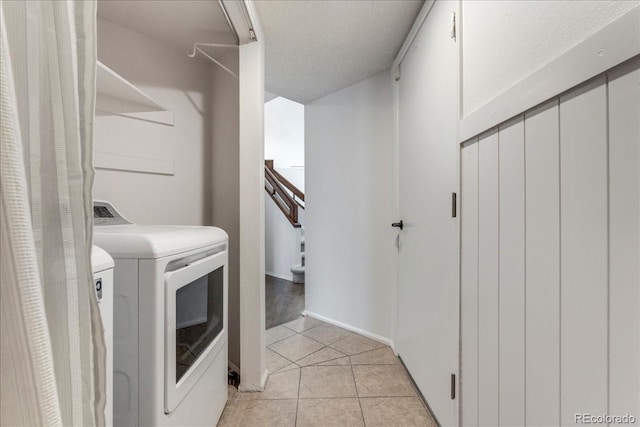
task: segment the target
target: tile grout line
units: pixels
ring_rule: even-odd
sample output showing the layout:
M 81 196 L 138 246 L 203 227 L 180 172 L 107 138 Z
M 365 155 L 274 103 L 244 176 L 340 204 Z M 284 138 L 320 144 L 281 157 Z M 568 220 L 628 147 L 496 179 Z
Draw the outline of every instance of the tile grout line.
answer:
M 305 336 L 300 333 L 297 335 L 300 335 L 304 337 L 312 340 L 324 346 L 319 349 L 314 351 L 302 357 L 294 362 L 295 363 L 299 362 L 299 361 L 319 352 L 320 351 L 326 348 L 330 348 L 329 346 Z M 342 357 L 346 356 L 345 354 L 344 356 L 340 356 Z M 310 366 L 312 365 L 308 365 L 306 366 Z M 336 350 L 336 351 L 340 352 L 337 350 Z M 321 363 L 323 362 L 318 362 Z
M 296 335 L 298 333 L 294 333 L 294 334 L 278 340 L 271 343 L 265 345 L 266 348 L 269 348 L 270 346 L 285 340 L 292 337 Z M 294 332 L 293 330 L 292 332 Z
M 288 365 L 286 365 L 273 372 L 269 372 L 269 375 L 280 374 L 278 373 L 288 372 L 288 369 L 287 371 L 281 371 L 284 369 L 290 366 L 291 365 L 295 365 L 297 366 L 290 369 L 289 370 L 292 370 L 302 368 L 294 362 L 292 362 Z
M 344 355 L 339 357 L 322 361 L 307 365 L 303 366 L 300 367 L 304 367 L 317 366 L 319 365 L 322 366 L 320 364 L 329 362 L 344 358 L 345 357 L 349 357 L 346 355 Z M 343 365 L 324 365 L 327 366 L 345 366 Z M 324 348 L 328 348 L 330 347 L 326 347 Z M 308 357 L 307 355 L 305 358 Z
M 295 425 L 298 425 L 299 406 L 301 398 L 300 393 L 303 368 L 312 367 L 312 366 L 319 367 L 321 364 L 344 358 L 348 358 L 349 366 L 356 391 L 356 398 L 358 402 L 363 423 L 366 427 L 362 406 L 361 399 L 372 399 L 376 398 L 385 399 L 412 398 L 416 395 L 386 396 L 377 396 L 361 397 L 359 391 L 355 377 L 353 365 L 351 358 L 353 356 L 369 353 L 385 349 L 390 347 L 381 342 L 379 347 L 351 354 L 344 353 L 340 350 L 333 347 L 334 344 L 348 337 L 353 335 L 369 339 L 369 338 L 353 332 L 329 344 L 323 343 L 303 334 L 308 331 L 324 325 L 320 324 L 300 332 L 295 331 L 283 325 L 283 327 L 295 333 L 290 336 L 274 342 L 265 347 L 290 363 L 273 372 L 273 374 L 280 373 L 284 369 L 292 365 L 298 366 L 291 369 L 292 370 L 299 369 L 300 372 L 298 382 L 298 386 L 296 402 Z M 294 361 L 269 347 L 272 345 L 296 336 L 300 335 L 322 345 L 322 347 Z M 339 357 L 318 362 L 310 365 L 302 366 L 298 365 L 298 362 L 326 348 L 336 351 L 343 355 Z M 398 360 L 394 363 L 363 363 L 354 366 L 398 366 Z M 350 398 L 343 396 L 335 397 L 311 398 L 303 398 L 308 400 L 319 399 L 341 400 Z M 275 398 L 273 399 L 257 399 L 262 401 L 289 400 L 282 398 Z M 324 365 L 320 367 L 337 367 L 346 365 Z M 233 416 L 237 408 L 234 407 Z M 236 400 L 239 401 L 239 396 L 236 396 Z
M 273 346 L 272 345 L 282 341 L 287 340 L 296 336 L 296 335 L 300 335 L 301 337 L 309 339 L 318 343 L 319 344 L 321 344 L 326 347 L 330 347 L 328 345 L 324 343 L 314 339 L 307 336 L 302 333 L 308 331 L 309 329 L 306 330 L 301 332 L 296 332 L 294 330 L 290 329 L 290 331 L 295 332 L 295 333 L 294 334 L 275 342 L 271 344 L 269 344 L 269 346 Z M 337 342 L 340 340 L 336 341 Z
M 332 346 L 340 341 L 353 335 L 367 339 L 381 345 L 381 347 L 375 348 L 361 352 L 354 353 L 350 355 L 345 353 L 345 356 L 350 356 L 364 353 L 381 349 L 386 347 L 390 348 L 390 346 L 360 334 L 356 332 L 350 331 L 331 324 L 325 322 L 319 321 L 321 324 L 312 327 L 304 330 L 300 332 L 298 332 L 288 327 L 283 324 L 275 327 L 279 327 L 281 326 L 295 333 L 294 334 L 281 340 L 275 342 L 268 345 L 268 347 L 278 342 L 280 342 L 293 337 L 296 335 L 300 335 L 304 337 L 312 340 L 321 344 L 326 347 L 329 347 L 337 351 L 341 351 Z M 303 334 L 310 330 L 317 328 L 322 326 L 332 326 L 337 328 L 342 329 L 349 333 L 349 334 L 342 337 L 335 341 L 330 344 L 326 344 Z M 270 349 L 274 352 L 276 350 Z
M 333 360 L 341 359 L 344 357 L 349 357 L 349 363 L 351 366 L 351 356 L 353 356 L 368 353 L 386 348 L 391 348 L 385 344 L 381 347 L 356 353 L 350 354 L 343 353 L 339 350 L 331 346 L 315 340 L 304 335 L 300 332 L 297 333 L 277 342 L 279 342 L 300 335 L 318 343 L 318 344 L 322 344 L 322 347 L 296 360 L 292 360 L 288 357 L 269 347 L 273 344 L 271 344 L 266 348 L 295 365 L 304 368 L 296 363 L 326 348 L 329 348 L 336 351 L 342 355 L 342 356 L 331 359 L 324 360 L 320 362 L 315 363 L 305 366 L 314 366 L 323 363 L 329 362 Z M 395 365 L 391 363 L 362 363 L 359 365 Z M 276 371 L 272 372 L 274 374 L 287 367 L 288 365 L 281 368 Z M 334 342 L 334 344 L 342 339 L 342 338 Z M 333 366 L 332 364 L 327 366 Z
M 323 345 L 323 347 L 308 354 L 298 359 L 294 360 L 292 360 L 284 355 L 273 349 L 268 346 L 266 347 L 270 350 L 282 357 L 288 360 L 292 363 L 296 363 L 296 362 L 305 358 L 319 351 L 328 346 L 325 345 L 317 341 L 313 340 L 314 341 L 318 343 Z M 287 339 L 295 337 L 297 335 L 299 335 L 303 337 L 308 338 L 300 333 L 291 336 L 280 341 L 283 341 Z
M 292 360 L 284 355 L 273 349 L 267 346 L 268 349 L 289 361 L 293 364 L 297 364 L 301 360 L 310 356 L 326 348 L 329 348 L 338 352 L 343 355 L 336 358 L 326 360 L 312 364 L 303 366 L 297 365 L 301 368 L 307 366 L 313 366 L 317 365 L 321 363 L 325 363 L 330 361 L 353 356 L 368 353 L 386 348 L 391 348 L 388 346 L 384 345 L 381 347 L 368 350 L 351 354 L 342 353 L 339 349 L 325 344 L 305 336 L 300 333 L 295 334 L 297 335 L 301 335 L 304 337 L 323 345 L 323 347 L 308 354 L 296 360 Z M 395 365 L 395 363 L 386 363 L 382 364 L 376 363 L 362 363 L 361 365 Z M 284 339 L 293 338 L 296 335 L 293 335 Z M 333 366 L 332 364 L 327 366 Z M 335 341 L 337 342 L 341 340 Z
M 382 347 L 373 348 L 370 350 L 361 351 L 357 353 L 349 354 L 345 354 L 345 356 L 354 356 L 360 354 L 369 353 L 370 351 L 374 351 L 382 349 L 386 347 L 387 348 L 392 348 L 385 344 L 379 343 Z M 340 350 L 334 347 L 333 346 L 334 343 L 326 347 L 330 347 L 335 350 L 340 351 Z M 336 341 L 337 342 L 341 340 Z M 363 337 L 366 338 L 368 337 Z M 376 340 L 371 340 L 374 341 Z
M 381 347 L 375 348 L 368 350 L 351 354 L 344 353 L 332 345 L 348 337 L 344 337 L 338 340 L 333 343 L 328 345 L 307 336 L 300 332 L 276 342 L 279 342 L 280 342 L 298 335 L 311 340 L 324 346 L 296 360 L 292 360 L 270 347 L 276 343 L 270 344 L 267 348 L 293 363 L 295 363 L 311 355 L 316 353 L 325 348 L 330 348 L 344 355 L 338 358 L 348 357 L 362 354 L 378 350 L 385 348 L 390 348 L 389 346 L 384 344 L 380 343 Z M 356 333 L 352 333 L 352 334 L 363 337 L 369 339 L 368 338 Z M 326 361 L 332 360 L 336 360 L 334 359 L 330 359 Z M 322 361 L 317 363 L 323 363 Z M 312 366 L 311 364 L 306 366 Z M 376 342 L 378 341 L 372 340 Z
M 269 350 L 281 357 L 290 362 L 290 364 L 294 364 L 295 362 L 285 356 L 270 348 L 266 347 Z M 285 365 L 283 368 L 286 367 Z
M 296 413 L 294 422 L 294 426 L 297 426 L 298 422 L 297 423 L 298 417 L 299 406 L 300 400 L 300 390 L 302 374 L 302 368 L 300 368 L 297 396 L 296 401 Z
M 362 417 L 363 425 L 366 427 L 366 423 L 360 399 L 360 395 L 355 377 L 355 374 L 353 370 L 353 365 L 349 364 L 352 375 L 353 380 L 354 382 L 354 386 L 356 390 L 356 396 L 358 400 L 358 404 L 360 409 L 361 417 Z
M 287 324 L 298 320 L 304 319 L 307 317 L 300 317 L 297 319 L 295 319 L 289 322 L 276 326 L 276 327 L 281 326 L 299 334 L 308 330 L 310 330 L 320 326 L 327 325 L 327 323 L 314 319 L 322 323 L 319 324 L 303 330 L 299 332 L 295 330 L 290 327 L 286 326 Z
M 300 397 L 296 398 L 288 397 L 278 397 L 259 399 L 239 399 L 238 402 L 249 402 L 270 401 L 303 400 L 334 400 L 357 399 L 406 399 L 413 398 L 417 399 L 421 402 L 423 401 L 415 394 L 411 395 L 405 394 L 400 395 L 390 395 L 368 396 L 338 396 L 316 397 Z M 425 405 L 422 404 L 423 408 L 429 412 Z
M 327 344 L 316 339 L 310 337 L 301 333 L 301 335 L 305 336 L 305 337 L 321 343 L 322 344 L 328 347 L 329 347 L 342 340 L 343 339 L 348 337 L 350 335 L 347 335 L 343 336 L 336 340 L 331 342 L 332 343 Z M 349 334 L 354 334 L 352 333 L 351 333 Z
M 331 345 L 326 344 L 315 339 L 307 336 L 302 333 L 307 331 L 303 331 L 303 332 L 298 333 L 298 335 L 302 335 L 301 336 L 316 342 L 321 344 L 326 347 L 328 347 Z M 310 330 L 314 328 L 309 329 Z

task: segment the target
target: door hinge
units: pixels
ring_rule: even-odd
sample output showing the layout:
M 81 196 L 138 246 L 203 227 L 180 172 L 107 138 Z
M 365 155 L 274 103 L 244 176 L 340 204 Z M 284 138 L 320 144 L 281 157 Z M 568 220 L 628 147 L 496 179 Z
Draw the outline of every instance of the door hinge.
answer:
M 454 191 L 454 193 L 452 193 L 452 217 L 455 218 L 457 217 L 457 195 Z
M 456 397 L 456 375 L 452 373 L 451 376 L 451 389 L 450 394 L 451 400 L 454 400 Z
M 456 39 L 456 16 L 455 12 L 452 12 L 451 19 L 451 31 L 450 38 L 454 40 L 455 43 Z

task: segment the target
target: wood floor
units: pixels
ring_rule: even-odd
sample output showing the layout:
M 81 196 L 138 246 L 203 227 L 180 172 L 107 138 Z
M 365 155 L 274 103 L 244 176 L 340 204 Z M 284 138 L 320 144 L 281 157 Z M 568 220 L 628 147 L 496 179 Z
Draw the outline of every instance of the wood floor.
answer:
M 304 284 L 295 284 L 292 282 L 271 276 L 266 275 L 265 279 L 266 285 L 265 301 L 266 317 L 266 328 L 269 329 L 288 322 L 298 318 L 304 309 Z

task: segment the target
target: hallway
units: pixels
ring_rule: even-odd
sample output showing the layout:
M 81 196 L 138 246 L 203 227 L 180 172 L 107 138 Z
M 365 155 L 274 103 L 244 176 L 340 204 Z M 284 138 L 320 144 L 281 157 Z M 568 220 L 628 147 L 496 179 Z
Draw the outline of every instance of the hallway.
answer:
M 360 335 L 309 317 L 300 317 L 293 321 L 266 331 L 268 378 L 265 391 L 260 393 L 238 393 L 234 387 L 229 386 L 229 398 L 224 412 L 218 426 L 232 427 L 245 426 L 423 426 L 436 426 L 434 422 L 418 396 L 413 385 L 401 363 L 388 346 Z

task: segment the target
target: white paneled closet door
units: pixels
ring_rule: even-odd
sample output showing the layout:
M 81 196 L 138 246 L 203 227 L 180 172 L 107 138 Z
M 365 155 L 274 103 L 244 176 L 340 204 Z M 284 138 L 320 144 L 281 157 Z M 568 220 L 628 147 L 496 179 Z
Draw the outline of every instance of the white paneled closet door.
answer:
M 608 95 L 609 137 L 609 350 L 608 413 L 613 414 L 636 414 L 636 425 L 640 425 L 640 166 L 640 59 L 609 74 Z
M 461 425 L 505 426 L 520 425 L 546 426 L 576 425 L 576 414 L 635 416 L 635 425 L 640 425 L 640 58 L 631 61 L 489 131 L 462 145 L 461 308 Z
M 394 346 L 441 424 L 451 426 L 458 424 L 458 400 L 451 396 L 451 375 L 458 373 L 459 335 L 459 229 L 458 219 L 452 215 L 452 193 L 457 192 L 459 169 L 459 148 L 457 144 L 457 128 L 459 109 L 458 84 L 458 66 L 459 44 L 451 37 L 452 13 L 458 11 L 459 2 L 435 2 L 432 7 L 420 31 L 401 64 L 401 76 L 398 84 L 399 166 L 398 170 L 400 217 L 405 224 L 399 238 L 399 280 L 397 333 Z

